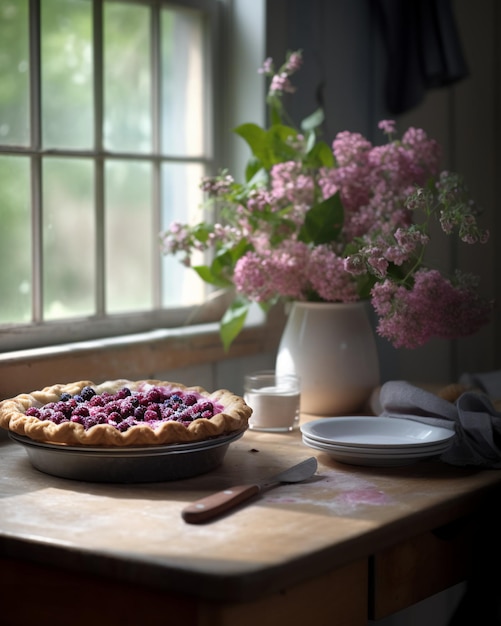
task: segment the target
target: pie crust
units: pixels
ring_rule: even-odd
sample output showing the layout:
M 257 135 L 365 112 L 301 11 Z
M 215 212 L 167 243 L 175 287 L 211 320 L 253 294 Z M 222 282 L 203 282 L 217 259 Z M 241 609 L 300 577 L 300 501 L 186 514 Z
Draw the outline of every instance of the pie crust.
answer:
M 21 394 L 13 398 L 0 402 L 0 427 L 39 442 L 60 444 L 109 447 L 175 444 L 197 442 L 246 430 L 252 410 L 242 398 L 225 389 L 221 389 L 210 393 L 201 387 L 187 387 L 179 383 L 155 380 L 132 381 L 124 379 L 119 379 L 98 384 L 88 381 L 82 381 L 65 384 L 56 384 L 37 391 Z M 187 424 L 173 420 L 156 422 L 154 428 L 146 422 L 137 423 L 122 432 L 112 425 L 107 423 L 97 424 L 87 429 L 81 424 L 69 420 L 58 424 L 25 414 L 30 407 L 39 408 L 51 403 L 60 401 L 62 393 L 74 396 L 80 393 L 85 387 L 92 387 L 96 394 L 108 393 L 114 394 L 124 387 L 129 388 L 131 392 L 146 392 L 156 386 L 173 392 L 178 390 L 182 395 L 192 393 L 216 405 L 218 411 L 211 418 L 199 417 Z

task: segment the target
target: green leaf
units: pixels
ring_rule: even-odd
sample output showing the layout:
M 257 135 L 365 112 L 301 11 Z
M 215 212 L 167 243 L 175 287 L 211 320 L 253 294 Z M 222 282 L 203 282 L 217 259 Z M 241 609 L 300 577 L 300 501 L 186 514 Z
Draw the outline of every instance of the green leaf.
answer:
M 316 134 L 313 130 L 306 133 L 305 132 L 306 144 L 306 154 L 311 153 L 314 148 L 316 144 Z
M 197 273 L 202 280 L 207 283 L 221 288 L 232 287 L 232 282 L 224 278 L 216 272 L 217 273 L 213 272 L 212 267 L 206 266 L 193 266 L 193 270 Z
M 273 125 L 268 131 L 253 123 L 249 123 L 238 126 L 233 131 L 245 140 L 252 152 L 253 158 L 261 162 L 263 167 L 268 171 L 274 164 L 295 159 L 297 155 L 296 151 L 290 144 L 290 139 L 297 138 L 297 132 L 294 128 L 279 124 Z
M 248 162 L 246 166 L 245 173 L 245 179 L 248 184 L 252 186 L 255 182 L 257 175 L 264 170 L 263 166 L 261 161 L 254 157 L 251 157 Z
M 370 299 L 371 290 L 374 285 L 377 281 L 373 275 L 367 273 L 356 277 L 357 287 L 357 291 L 361 299 Z
M 306 214 L 304 224 L 299 236 L 302 241 L 310 242 L 316 245 L 329 243 L 337 239 L 343 226 L 344 216 L 344 210 L 338 192 L 320 203 L 310 208 Z
M 277 124 L 281 123 L 282 119 L 283 111 L 283 107 L 273 106 L 270 108 L 271 118 L 271 123 L 273 124 Z
M 265 186 L 268 184 L 269 176 L 268 172 L 262 166 L 260 163 L 260 168 L 256 171 L 255 171 L 250 179 L 248 179 L 248 187 L 252 188 L 253 187 Z
M 212 227 L 210 227 L 204 223 L 198 223 L 193 229 L 193 234 L 196 239 L 201 242 L 206 243 L 209 238 L 209 233 L 212 232 Z
M 268 155 L 268 145 L 269 141 L 267 131 L 256 124 L 252 123 L 247 123 L 239 126 L 234 129 L 234 132 L 245 140 L 252 152 L 255 158 L 262 162 L 266 166 Z
M 322 141 L 318 141 L 309 151 L 307 155 L 306 164 L 311 167 L 334 167 L 335 161 L 332 150 L 329 145 Z
M 228 351 L 232 343 L 241 331 L 245 323 L 251 304 L 247 301 L 238 297 L 230 304 L 220 322 L 220 335 L 225 351 Z
M 323 109 L 319 108 L 313 113 L 301 122 L 301 128 L 304 133 L 314 130 L 320 126 L 321 126 L 324 121 L 325 117 Z
M 284 108 L 280 96 L 268 94 L 266 101 L 269 106 L 270 119 L 272 125 L 276 124 L 280 124 L 282 122 L 282 118 L 284 114 Z
M 227 277 L 232 277 L 236 262 L 251 248 L 248 242 L 244 237 L 235 244 L 230 247 L 225 247 L 218 250 L 214 257 L 210 266 L 195 266 L 193 268 L 204 281 L 215 286 L 224 288 L 233 286 L 231 279 Z
M 294 160 L 297 156 L 297 150 L 290 145 L 290 140 L 297 138 L 297 132 L 294 128 L 282 125 L 274 125 L 268 130 L 269 150 L 269 166 L 286 161 Z

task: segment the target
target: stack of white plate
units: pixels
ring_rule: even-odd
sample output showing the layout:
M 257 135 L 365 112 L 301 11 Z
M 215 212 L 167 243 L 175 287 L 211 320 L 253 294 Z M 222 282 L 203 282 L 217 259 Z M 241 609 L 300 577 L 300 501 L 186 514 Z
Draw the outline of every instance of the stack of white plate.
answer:
M 303 443 L 313 449 L 327 453 L 337 461 L 354 465 L 381 466 L 404 465 L 439 456 L 448 449 L 455 434 L 453 430 L 437 426 L 433 426 L 409 419 L 378 416 L 347 416 L 322 418 L 301 425 Z

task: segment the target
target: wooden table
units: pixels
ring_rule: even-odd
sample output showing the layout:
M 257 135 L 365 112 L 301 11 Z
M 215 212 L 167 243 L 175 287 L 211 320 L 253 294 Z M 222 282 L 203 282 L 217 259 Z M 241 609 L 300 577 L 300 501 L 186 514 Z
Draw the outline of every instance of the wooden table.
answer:
M 342 465 L 304 446 L 299 432 L 284 435 L 247 432 L 244 437 L 231 445 L 221 467 L 203 476 L 175 482 L 121 485 L 76 482 L 50 476 L 33 469 L 23 448 L 2 435 L 0 442 L 0 623 L 15 625 L 163 624 L 245 626 L 300 625 L 358 626 L 397 611 L 464 579 L 472 565 L 469 555 L 480 554 L 489 538 L 490 505 L 498 500 L 501 489 L 501 472 L 456 468 L 433 460 L 400 467 L 376 468 Z M 181 509 L 191 501 L 232 484 L 261 479 L 314 454 L 319 462 L 318 474 L 307 483 L 279 487 L 226 516 L 202 525 L 187 525 L 181 518 Z

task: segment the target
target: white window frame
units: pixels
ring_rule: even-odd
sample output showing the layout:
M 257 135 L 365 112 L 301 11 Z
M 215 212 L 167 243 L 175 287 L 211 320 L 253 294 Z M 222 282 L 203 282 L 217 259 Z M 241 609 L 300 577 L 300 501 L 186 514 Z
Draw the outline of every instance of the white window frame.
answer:
M 102 223 L 104 211 L 104 159 L 111 156 L 122 161 L 139 159 L 152 164 L 153 171 L 152 188 L 156 226 L 160 233 L 161 180 L 160 171 L 161 165 L 172 160 L 160 154 L 158 140 L 160 133 L 160 91 L 158 61 L 160 53 L 159 18 L 161 7 L 176 6 L 200 9 L 205 15 L 204 52 L 205 72 L 214 88 L 206 93 L 205 127 L 210 130 L 204 138 L 204 151 L 200 158 L 174 158 L 178 162 L 202 162 L 207 172 L 214 171 L 221 157 L 216 138 L 218 134 L 216 113 L 221 92 L 220 62 L 222 43 L 220 29 L 222 3 L 216 0 L 119 0 L 123 2 L 146 5 L 151 8 L 152 96 L 152 127 L 153 146 L 150 154 L 137 154 L 107 153 L 103 147 L 103 88 L 102 79 L 103 57 L 102 45 L 104 0 L 88 0 L 92 5 L 94 57 L 94 145 L 91 150 L 43 149 L 41 141 L 41 107 L 40 4 L 40 0 L 29 0 L 30 20 L 30 147 L 0 146 L 0 155 L 21 155 L 29 158 L 31 174 L 32 248 L 32 322 L 25 324 L 0 325 L 0 351 L 48 345 L 144 331 L 159 326 L 170 327 L 182 324 L 192 314 L 191 307 L 161 308 L 160 280 L 156 280 L 153 311 L 111 316 L 105 313 L 104 264 L 103 230 L 98 226 L 97 267 L 102 269 L 96 272 L 96 312 L 93 317 L 52 321 L 43 321 L 42 267 L 39 261 L 42 256 L 41 216 L 42 210 L 42 159 L 56 157 L 67 159 L 82 157 L 93 160 L 95 176 L 95 212 L 98 225 Z M 160 276 L 160 253 L 157 266 L 153 271 Z
M 176 5 L 208 9 L 209 25 L 209 40 L 206 58 L 212 78 L 213 92 L 207 96 L 211 104 L 207 111 L 212 132 L 208 139 L 210 147 L 205 159 L 207 170 L 215 172 L 219 167 L 235 165 L 236 170 L 243 169 L 248 154 L 244 146 L 230 132 L 231 128 L 245 121 L 264 122 L 264 85 L 256 70 L 264 60 L 265 22 L 265 0 L 202 0 L 119 0 L 128 2 L 147 4 L 157 11 L 164 5 Z M 41 322 L 41 295 L 38 291 L 34 308 L 34 322 L 26 325 L 0 326 L 0 352 L 30 349 L 140 333 L 162 328 L 173 329 L 191 324 L 215 322 L 219 319 L 226 304 L 225 299 L 220 303 L 209 302 L 204 308 L 189 307 L 161 309 L 134 315 L 126 315 L 51 322 Z M 38 32 L 36 25 L 31 31 L 30 65 L 38 70 L 32 73 L 32 97 L 39 98 L 40 57 Z M 35 256 L 40 248 L 40 186 L 35 184 L 32 190 L 32 202 L 35 213 L 34 228 Z M 40 134 L 40 126 L 36 106 L 32 107 L 32 132 Z M 34 171 L 39 174 L 42 151 L 40 151 L 32 158 Z M 39 19 L 39 0 L 30 0 L 30 8 Z M 88 0 L 94 4 L 94 12 L 99 14 L 104 0 Z M 0 153 L 7 154 L 24 149 L 4 148 Z M 94 37 L 100 37 L 99 28 Z M 97 85 L 99 95 L 102 86 Z M 96 127 L 101 122 L 97 118 Z

